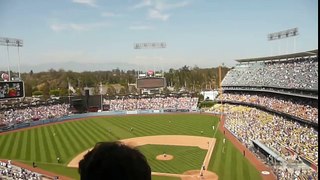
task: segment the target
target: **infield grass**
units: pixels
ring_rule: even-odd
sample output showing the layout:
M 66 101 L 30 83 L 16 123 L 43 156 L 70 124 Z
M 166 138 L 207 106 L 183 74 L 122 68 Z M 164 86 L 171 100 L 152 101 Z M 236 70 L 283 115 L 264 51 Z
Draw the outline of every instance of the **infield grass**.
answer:
M 54 172 L 77 179 L 79 178 L 76 169 L 66 167 L 69 161 L 78 154 L 92 147 L 99 141 L 111 141 L 136 137 L 156 135 L 187 135 L 212 137 L 214 133 L 212 129 L 213 124 L 217 128 L 218 118 L 210 115 L 188 114 L 164 114 L 160 115 L 119 116 L 91 118 L 85 120 L 71 121 L 60 124 L 56 124 L 4 134 L 0 134 L 0 158 L 7 159 L 16 160 L 31 164 L 34 161 L 43 169 Z M 261 179 L 259 173 L 242 155 L 230 142 L 226 141 L 224 154 L 222 142 L 223 136 L 218 130 L 215 135 L 217 139 L 211 160 L 208 169 L 218 174 L 219 179 L 226 180 L 231 179 L 256 180 Z M 186 170 L 184 163 L 179 163 L 175 165 L 166 164 L 158 164 L 151 160 L 148 154 L 159 153 L 151 146 L 147 145 L 139 148 L 145 153 L 152 167 L 160 171 L 181 172 Z M 177 178 L 153 176 L 153 179 L 159 180 L 162 179 L 169 180 Z M 205 155 L 196 155 L 195 158 L 199 157 L 201 162 Z M 56 157 L 60 157 L 61 163 L 56 162 Z M 203 154 L 202 150 L 196 153 Z M 196 161 L 195 166 L 199 166 Z M 129 130 L 133 127 L 133 131 Z M 191 161 L 187 164 L 192 164 Z
M 145 145 L 138 148 L 147 158 L 149 164 L 153 172 L 172 173 L 177 174 L 181 174 L 186 171 L 191 170 L 200 169 L 203 163 L 207 150 L 200 149 L 199 147 L 181 146 L 176 146 L 154 145 Z M 169 161 L 158 161 L 155 156 L 164 154 L 164 153 L 168 154 L 173 155 L 173 159 Z

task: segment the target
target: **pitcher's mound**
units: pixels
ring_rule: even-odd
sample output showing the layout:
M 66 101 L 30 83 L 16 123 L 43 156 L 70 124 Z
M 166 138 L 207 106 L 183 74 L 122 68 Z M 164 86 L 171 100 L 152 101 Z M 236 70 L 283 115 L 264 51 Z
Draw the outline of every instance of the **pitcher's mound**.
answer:
M 175 158 L 171 155 L 166 154 L 162 154 L 155 157 L 157 158 L 155 159 L 165 161 L 169 160 L 173 160 L 171 159 Z
M 209 171 L 203 171 L 203 175 L 201 178 L 200 174 L 200 170 L 189 170 L 191 171 L 187 171 L 182 174 L 186 175 L 190 175 L 191 176 L 181 177 L 182 180 L 200 180 L 198 179 L 205 180 L 218 180 L 218 175 L 216 173 Z

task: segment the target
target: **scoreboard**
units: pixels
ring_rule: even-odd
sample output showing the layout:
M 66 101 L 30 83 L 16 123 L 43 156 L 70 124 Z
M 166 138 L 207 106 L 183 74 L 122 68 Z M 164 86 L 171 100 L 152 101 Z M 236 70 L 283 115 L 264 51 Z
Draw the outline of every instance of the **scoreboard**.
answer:
M 24 85 L 23 81 L 0 81 L 0 101 L 1 99 L 14 98 L 19 98 L 24 97 Z
M 165 78 L 161 77 L 162 78 L 151 77 L 153 78 L 138 78 L 137 81 L 137 88 L 144 88 L 146 89 L 151 88 L 149 89 L 154 88 L 161 88 L 166 86 L 166 83 Z

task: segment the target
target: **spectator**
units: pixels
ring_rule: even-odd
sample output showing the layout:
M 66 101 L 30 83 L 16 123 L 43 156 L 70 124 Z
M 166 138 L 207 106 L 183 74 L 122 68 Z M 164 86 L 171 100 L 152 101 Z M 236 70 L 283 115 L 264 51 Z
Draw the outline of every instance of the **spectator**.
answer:
M 286 113 L 308 121 L 312 121 L 318 124 L 318 108 L 317 101 L 312 102 L 308 99 L 294 98 L 290 98 L 279 95 L 272 95 L 264 93 L 248 92 L 244 93 L 232 92 L 227 92 L 229 93 L 224 93 L 217 98 L 220 100 L 238 102 L 243 102 L 267 107 L 273 109 L 277 111 Z
M 124 110 L 128 111 L 133 110 L 150 110 L 171 109 L 181 109 L 190 111 L 198 109 L 197 108 L 198 98 L 184 97 L 174 98 L 176 97 L 168 97 L 164 98 L 139 98 L 141 99 L 128 98 L 109 100 L 105 103 L 110 105 L 110 111 L 119 111 Z
M 29 180 L 41 180 L 42 178 L 42 174 L 41 174 L 34 172 L 28 170 L 17 166 L 12 164 L 11 162 L 4 162 L 0 161 L 0 179 L 10 179 Z
M 54 118 L 58 118 L 69 114 L 70 113 L 68 110 L 69 104 L 55 104 L 57 105 L 52 105 L 33 107 L 29 107 L 21 109 L 16 108 L 8 109 L 10 110 L 1 111 L 0 124 L 4 124 L 5 125 L 21 123 L 36 120 L 44 120 Z
M 225 128 L 232 132 L 232 134 L 238 138 L 240 142 L 241 142 L 250 149 L 253 148 L 252 140 L 258 140 L 284 159 L 290 159 L 294 163 L 287 167 L 287 171 L 281 170 L 277 172 L 280 177 L 286 177 L 289 179 L 297 174 L 297 176 L 306 178 L 310 176 L 315 177 L 312 169 L 309 168 L 302 172 L 296 172 L 290 167 L 295 167 L 295 162 L 299 162 L 297 156 L 303 157 L 309 159 L 318 167 L 318 132 L 312 128 L 300 124 L 281 117 L 270 114 L 256 109 L 243 106 L 239 106 L 224 104 L 224 112 L 226 113 L 225 124 Z M 215 111 L 220 111 L 220 105 L 215 107 Z M 289 153 L 284 149 L 288 149 L 292 153 Z M 295 155 L 291 156 L 293 152 Z
M 119 142 L 101 142 L 96 144 L 94 148 L 85 155 L 83 159 L 79 163 L 79 171 L 81 180 L 89 180 L 93 179 L 100 180 L 104 179 L 117 180 L 123 179 L 128 180 L 151 180 L 151 169 L 144 155 L 139 151 Z
M 318 57 L 313 57 L 309 58 L 297 58 L 292 60 L 288 60 L 265 62 L 254 63 L 248 64 L 241 64 L 229 71 L 225 78 L 223 79 L 222 84 L 224 86 L 261 86 L 276 87 L 310 89 L 318 89 Z

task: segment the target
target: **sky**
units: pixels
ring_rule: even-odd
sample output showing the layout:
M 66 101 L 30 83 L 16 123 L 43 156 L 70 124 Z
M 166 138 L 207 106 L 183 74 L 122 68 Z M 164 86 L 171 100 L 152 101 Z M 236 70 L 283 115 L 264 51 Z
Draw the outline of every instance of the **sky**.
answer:
M 10 70 L 17 71 L 19 63 L 21 72 L 27 72 L 31 70 L 35 72 L 46 71 L 51 68 L 78 71 L 110 70 L 118 68 L 123 70 L 138 69 L 144 71 L 151 69 L 166 71 L 170 68 L 180 68 L 185 65 L 192 67 L 209 68 L 224 65 L 230 67 L 235 66 L 237 59 L 268 56 L 318 49 L 318 0 L 312 0 L 174 0 L 0 0 L 0 37 L 16 38 L 23 40 L 23 48 L 0 46 L 0 71 Z M 278 40 L 268 41 L 267 34 L 298 27 L 299 36 Z M 166 42 L 166 48 L 152 49 L 133 49 L 135 43 L 151 43 L 154 42 Z

